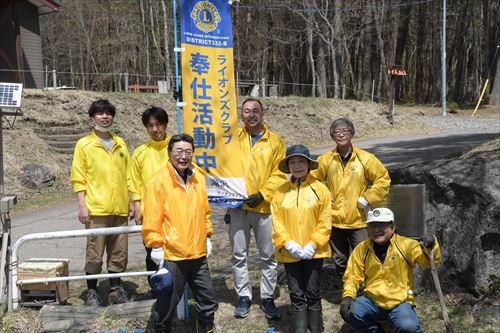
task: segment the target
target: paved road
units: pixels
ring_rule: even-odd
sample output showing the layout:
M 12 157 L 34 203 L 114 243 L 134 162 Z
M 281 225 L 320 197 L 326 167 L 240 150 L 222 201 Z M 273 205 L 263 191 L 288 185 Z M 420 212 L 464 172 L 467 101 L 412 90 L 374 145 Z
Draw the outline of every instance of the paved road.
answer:
M 398 138 L 387 138 L 354 143 L 374 153 L 388 166 L 399 164 L 414 163 L 438 159 L 451 155 L 457 155 L 465 149 L 472 147 L 484 141 L 499 137 L 499 133 L 470 134 L 441 136 L 425 136 Z M 12 236 L 14 242 L 27 233 L 56 231 L 83 228 L 76 217 L 78 212 L 76 204 L 68 204 L 40 210 L 34 213 L 13 215 L 12 220 Z M 82 273 L 85 254 L 85 238 L 73 238 L 71 239 L 49 240 L 27 243 L 20 248 L 20 262 L 33 257 L 41 258 L 46 257 L 56 258 L 61 257 L 70 259 L 70 274 Z M 129 238 L 129 263 L 133 265 L 142 263 L 144 259 L 144 252 L 142 242 L 139 234 L 131 234 Z M 225 232 L 226 227 L 222 219 L 224 208 L 214 207 L 213 218 L 216 233 Z M 329 149 L 315 151 L 314 153 L 320 154 Z

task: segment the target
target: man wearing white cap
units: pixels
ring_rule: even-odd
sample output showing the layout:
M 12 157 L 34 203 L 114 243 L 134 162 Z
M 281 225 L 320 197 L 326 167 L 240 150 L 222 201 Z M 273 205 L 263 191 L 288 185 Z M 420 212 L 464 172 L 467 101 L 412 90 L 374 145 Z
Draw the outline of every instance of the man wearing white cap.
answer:
M 413 269 L 417 263 L 425 268 L 430 266 L 429 260 L 421 247 L 425 246 L 429 251 L 434 248 L 434 259 L 437 265 L 440 260 L 440 248 L 434 236 L 430 234 L 424 234 L 421 238 L 421 242 L 398 235 L 395 231 L 394 214 L 389 208 L 378 208 L 368 212 L 366 223 L 369 239 L 362 242 L 354 249 L 348 261 L 347 267 L 343 280 L 344 285 L 343 298 L 340 308 L 340 314 L 345 321 L 359 331 L 376 333 L 379 329 L 379 322 L 385 320 L 391 322 L 396 328 L 397 332 L 420 332 L 419 321 L 413 307 Z M 357 296 L 358 290 L 362 283 L 366 284 L 362 296 Z

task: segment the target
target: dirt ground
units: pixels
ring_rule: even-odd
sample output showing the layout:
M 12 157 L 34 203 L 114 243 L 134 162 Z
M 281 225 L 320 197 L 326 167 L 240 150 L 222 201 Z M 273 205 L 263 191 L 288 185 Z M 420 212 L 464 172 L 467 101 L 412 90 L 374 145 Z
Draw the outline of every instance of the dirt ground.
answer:
M 148 139 L 146 132 L 140 120 L 143 111 L 150 106 L 159 106 L 167 110 L 169 117 L 168 133 L 177 133 L 177 119 L 173 97 L 169 94 L 104 93 L 85 91 L 48 91 L 27 89 L 23 92 L 22 107 L 23 116 L 15 118 L 10 117 L 3 121 L 5 188 L 5 193 L 16 193 L 21 204 L 26 204 L 28 197 L 31 202 L 42 201 L 61 200 L 70 192 L 69 171 L 72 155 L 56 154 L 37 134 L 35 130 L 50 127 L 70 127 L 90 131 L 90 126 L 87 111 L 92 101 L 101 98 L 109 99 L 117 108 L 115 127 L 120 136 L 124 137 L 131 151 Z M 424 115 L 441 115 L 441 106 L 396 106 L 395 122 L 392 126 L 387 119 L 387 105 L 361 101 L 294 97 L 262 99 L 266 112 L 265 121 L 272 130 L 282 135 L 288 145 L 295 144 L 304 144 L 313 149 L 331 145 L 331 139 L 328 132 L 329 126 L 334 119 L 341 116 L 348 117 L 353 120 L 356 128 L 355 140 L 380 137 L 430 133 L 439 132 L 436 128 L 417 122 L 416 117 Z M 23 187 L 17 179 L 23 166 L 30 163 L 41 164 L 49 168 L 55 175 L 56 179 L 51 186 L 41 190 L 33 190 Z M 488 106 L 480 109 L 476 117 L 500 118 L 500 106 L 494 107 Z M 470 116 L 472 110 L 460 110 L 449 116 L 457 117 Z M 238 105 L 244 100 L 240 97 Z

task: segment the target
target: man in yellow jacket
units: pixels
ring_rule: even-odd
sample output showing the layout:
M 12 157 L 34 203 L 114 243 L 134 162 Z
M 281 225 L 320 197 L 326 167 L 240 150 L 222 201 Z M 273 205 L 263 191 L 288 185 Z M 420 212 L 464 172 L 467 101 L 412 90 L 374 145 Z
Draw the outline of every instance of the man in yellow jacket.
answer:
M 336 144 L 336 148 L 318 157 L 319 168 L 311 173 L 320 181 L 324 181 L 332 194 L 332 229 L 330 241 L 336 270 L 339 276 L 343 275 L 350 252 L 361 242 L 367 238 L 365 219 L 365 213 L 370 206 L 375 207 L 382 205 L 386 199 L 389 190 L 390 180 L 388 172 L 381 162 L 373 154 L 352 145 L 351 141 L 355 132 L 353 123 L 349 119 L 339 118 L 334 121 L 330 128 L 330 135 Z
M 162 167 L 166 166 L 168 159 L 167 145 L 170 139 L 166 132 L 168 121 L 168 114 L 164 109 L 157 107 L 151 107 L 142 114 L 142 121 L 150 138 L 147 142 L 136 149 L 133 154 L 129 169 L 129 176 L 131 183 L 130 189 L 134 206 L 134 217 L 136 225 L 141 225 L 144 211 L 144 199 L 147 186 L 152 176 Z M 146 270 L 151 271 L 155 270 L 159 267 L 151 260 L 151 248 L 146 247 Z
M 364 332 L 377 332 L 380 321 L 388 321 L 392 323 L 398 332 L 420 332 L 419 320 L 413 308 L 413 268 L 418 264 L 424 267 L 430 267 L 429 259 L 424 252 L 422 247 L 426 247 L 429 251 L 433 249 L 436 265 L 440 260 L 440 248 L 433 235 L 425 234 L 421 237 L 422 242 L 395 234 L 394 213 L 387 208 L 377 208 L 368 212 L 367 221 L 369 239 L 359 244 L 354 250 L 349 259 L 346 271 L 343 278 L 344 285 L 343 298 L 340 307 L 340 313 L 344 320 L 355 328 Z M 365 286 L 362 296 L 357 296 L 358 290 L 363 282 Z
M 171 136 L 168 146 L 169 162 L 152 177 L 146 190 L 145 205 L 143 220 L 142 235 L 145 245 L 152 248 L 151 259 L 158 265 L 169 270 L 174 280 L 172 293 L 165 295 L 157 295 L 157 301 L 154 307 L 153 316 L 155 327 L 155 332 L 171 332 L 171 324 L 173 315 L 187 283 L 193 292 L 198 313 L 197 332 L 202 333 L 213 332 L 214 326 L 214 315 L 218 305 L 209 270 L 207 259 L 211 250 L 210 236 L 214 233 L 210 217 L 211 211 L 208 201 L 204 176 L 195 169 L 192 164 L 194 149 L 193 137 L 185 134 Z
M 278 168 L 279 163 L 285 156 L 285 144 L 281 137 L 268 129 L 263 123 L 264 112 L 262 104 L 259 100 L 249 98 L 243 102 L 241 117 L 245 127 L 239 129 L 239 141 L 243 159 L 244 176 L 248 197 L 241 209 L 228 209 L 228 215 L 230 215 L 229 236 L 232 249 L 232 269 L 235 289 L 238 296 L 238 302 L 234 312 L 235 318 L 245 318 L 249 313 L 252 300 L 252 288 L 249 277 L 247 262 L 247 258 L 250 239 L 250 230 L 253 229 L 259 254 L 261 273 L 260 291 L 261 307 L 268 319 L 278 319 L 281 315 L 274 303 L 274 294 L 277 281 L 277 263 L 274 256 L 274 246 L 272 242 L 272 221 L 270 205 L 274 192 L 279 185 L 286 181 L 286 177 Z
M 94 125 L 95 129 L 91 134 L 79 140 L 75 147 L 71 172 L 70 180 L 76 193 L 79 207 L 79 220 L 87 229 L 124 226 L 128 225 L 129 205 L 129 193 L 127 183 L 127 168 L 130 158 L 128 148 L 124 140 L 112 133 L 111 129 L 116 111 L 115 107 L 106 100 L 97 100 L 90 105 L 89 115 Z M 128 238 L 126 234 L 95 236 L 87 238 L 85 271 L 88 275 L 99 274 L 102 269 L 102 259 L 105 250 L 107 253 L 107 267 L 108 273 L 119 273 L 126 270 L 128 255 Z M 108 299 L 109 303 L 123 303 L 127 301 L 127 296 L 121 285 L 120 278 L 111 278 Z M 92 306 L 98 306 L 102 304 L 97 292 L 97 279 L 86 280 L 88 289 L 86 294 L 85 305 Z

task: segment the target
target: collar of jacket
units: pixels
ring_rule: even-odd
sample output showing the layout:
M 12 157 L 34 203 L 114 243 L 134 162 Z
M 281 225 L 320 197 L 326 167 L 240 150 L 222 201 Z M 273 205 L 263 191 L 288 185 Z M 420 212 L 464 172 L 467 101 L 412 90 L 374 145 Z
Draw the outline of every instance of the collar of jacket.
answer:
M 308 173 L 306 179 L 302 182 L 300 184 L 301 187 L 307 186 L 311 184 L 315 179 L 310 173 Z M 298 187 L 298 183 L 292 181 L 291 177 L 289 181 L 288 180 L 289 188 L 297 189 Z
M 359 149 L 352 144 L 351 145 L 351 158 L 357 155 L 357 150 Z M 341 158 L 341 156 L 338 151 L 336 146 L 333 150 L 331 150 L 336 159 L 338 155 L 338 157 Z
M 92 142 L 96 143 L 101 144 L 101 140 L 100 139 L 95 132 L 95 130 L 93 130 L 90 136 Z M 110 132 L 112 140 L 113 140 L 113 147 L 116 145 L 120 145 L 120 141 L 119 143 L 117 139 L 118 138 L 117 135 L 111 132 Z
M 180 185 L 184 186 L 184 182 L 182 178 L 178 173 L 176 169 L 175 169 L 170 161 L 168 161 L 167 166 L 167 167 L 172 178 L 176 180 Z M 188 171 L 188 176 L 186 181 L 186 185 L 188 183 L 193 176 L 196 171 L 192 164 L 191 164 L 186 171 L 187 173 Z
M 165 140 L 160 141 L 156 141 L 152 139 L 149 140 L 147 144 L 152 147 L 162 149 L 167 147 L 168 146 L 169 138 L 168 134 L 165 139 Z
M 268 128 L 265 124 L 262 123 L 261 125 L 264 131 L 262 138 L 269 138 L 269 134 L 270 132 Z M 251 136 L 251 134 L 246 127 L 241 127 L 240 130 L 239 136 L 243 135 L 244 134 L 250 136 Z

